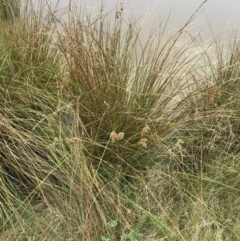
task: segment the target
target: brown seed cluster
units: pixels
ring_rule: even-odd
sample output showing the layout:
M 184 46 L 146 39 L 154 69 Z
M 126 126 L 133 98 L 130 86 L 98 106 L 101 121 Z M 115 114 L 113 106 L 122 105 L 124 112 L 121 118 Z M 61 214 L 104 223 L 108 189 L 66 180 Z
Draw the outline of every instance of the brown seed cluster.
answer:
M 147 140 L 148 142 L 147 138 L 141 138 L 139 142 L 138 141 L 138 145 L 142 145 L 140 146 L 147 148 Z
M 143 136 L 149 133 L 150 132 L 150 128 L 147 124 L 142 130 L 141 132 L 141 136 Z
M 114 131 L 113 130 L 110 134 L 110 139 L 113 144 L 115 142 L 121 140 L 124 138 L 124 132 L 119 132 L 118 134 Z
M 141 138 L 139 142 L 138 141 L 138 145 L 140 145 L 145 148 L 147 148 L 147 143 L 148 139 L 145 137 L 143 136 L 146 136 L 151 130 L 149 126 L 147 125 L 142 129 L 141 134 Z
M 148 135 L 151 130 L 149 126 L 147 125 L 142 129 L 141 133 L 141 137 L 137 144 L 143 146 L 141 147 L 147 148 L 147 144 L 148 140 L 146 137 L 146 135 Z M 110 139 L 112 143 L 116 143 L 114 142 L 122 140 L 124 139 L 124 134 L 126 133 L 122 132 L 117 133 L 114 131 L 113 130 L 110 134 Z

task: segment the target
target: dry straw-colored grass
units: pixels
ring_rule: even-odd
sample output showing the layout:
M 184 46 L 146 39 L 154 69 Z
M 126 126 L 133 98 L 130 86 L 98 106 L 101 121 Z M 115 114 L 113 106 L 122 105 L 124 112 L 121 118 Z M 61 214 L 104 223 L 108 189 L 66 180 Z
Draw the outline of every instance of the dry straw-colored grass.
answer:
M 107 14 L 102 11 L 94 15 L 79 14 L 71 8 L 67 12 L 67 21 L 59 23 L 52 21 L 62 15 L 48 2 L 40 1 L 38 11 L 33 11 L 33 2 L 27 1 L 17 22 L 13 21 L 1 22 L 0 37 L 0 199 L 0 240 L 102 240 L 220 240 L 239 240 L 239 143 L 238 138 L 239 108 L 239 43 L 236 37 L 234 43 L 228 47 L 230 55 L 225 56 L 220 50 L 220 41 L 211 44 L 216 47 L 217 65 L 212 63 L 207 51 L 203 51 L 199 56 L 187 55 L 193 45 L 201 49 L 201 42 L 197 42 L 195 38 L 181 49 L 176 47 L 181 35 L 207 0 L 203 3 L 182 28 L 168 40 L 164 40 L 164 26 L 160 25 L 158 29 L 150 34 L 149 39 L 144 46 L 139 38 L 141 30 L 133 20 L 126 24 L 123 7 Z M 211 71 L 201 71 L 199 58 Z

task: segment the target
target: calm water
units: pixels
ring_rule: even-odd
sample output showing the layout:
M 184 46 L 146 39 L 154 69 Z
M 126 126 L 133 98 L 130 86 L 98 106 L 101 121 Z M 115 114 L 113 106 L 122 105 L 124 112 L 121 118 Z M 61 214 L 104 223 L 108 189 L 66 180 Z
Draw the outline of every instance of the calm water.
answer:
M 96 13 L 101 7 L 103 2 L 104 9 L 102 10 L 107 13 L 117 7 L 119 8 L 121 4 L 124 6 L 124 16 L 127 22 L 134 17 L 139 17 L 137 23 L 144 23 L 143 31 L 140 37 L 142 42 L 148 39 L 150 30 L 153 26 L 157 27 L 161 21 L 167 24 L 164 36 L 173 35 L 178 30 L 183 27 L 192 15 L 204 1 L 200 0 L 70 0 L 71 2 L 75 2 L 78 9 L 85 13 Z M 189 51 L 185 51 L 185 55 L 190 58 L 206 51 L 210 57 L 213 64 L 217 63 L 215 46 L 212 40 L 218 35 L 222 44 L 221 49 L 225 54 L 229 54 L 230 49 L 228 45 L 234 40 L 232 32 L 240 30 L 240 0 L 207 0 L 194 18 L 190 25 L 185 30 L 193 36 L 201 35 L 201 38 L 197 38 L 199 44 L 189 46 Z M 63 13 L 69 5 L 69 0 L 47 0 L 51 2 L 53 7 L 57 1 L 58 3 L 57 9 L 58 11 L 58 15 L 62 12 Z M 182 49 L 185 43 L 187 44 L 190 35 L 184 34 L 174 47 Z M 205 62 L 200 60 L 196 63 L 205 66 Z M 240 35 L 237 31 L 237 38 L 240 39 Z M 40 0 L 36 0 L 36 4 L 40 2 Z
M 110 10 L 123 3 L 126 19 L 130 18 L 133 16 L 142 16 L 139 21 L 144 21 L 145 31 L 160 22 L 160 20 L 166 21 L 170 12 L 171 14 L 167 26 L 167 32 L 171 33 L 182 27 L 198 7 L 204 1 L 198 0 L 124 0 L 120 1 L 114 0 L 75 0 L 76 5 L 88 12 L 93 12 L 101 5 L 102 1 L 104 5 L 104 11 L 108 12 Z M 207 39 L 213 35 L 218 35 L 220 32 L 223 39 L 228 39 L 233 29 L 240 29 L 240 0 L 208 0 L 201 9 L 188 29 L 191 34 L 195 34 L 201 32 L 202 38 Z M 59 9 L 63 8 L 68 6 L 70 0 L 59 0 Z M 52 0 L 54 2 L 58 0 Z

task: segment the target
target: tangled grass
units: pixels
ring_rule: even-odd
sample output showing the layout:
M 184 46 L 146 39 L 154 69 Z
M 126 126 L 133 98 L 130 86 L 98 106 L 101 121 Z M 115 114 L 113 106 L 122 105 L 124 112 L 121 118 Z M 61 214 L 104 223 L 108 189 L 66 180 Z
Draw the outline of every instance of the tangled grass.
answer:
M 207 50 L 196 56 L 187 54 L 194 44 L 199 50 L 202 46 L 194 38 L 180 49 L 176 46 L 182 34 L 197 12 L 192 15 L 187 23 L 173 36 L 164 41 L 164 25 L 151 33 L 145 45 L 139 40 L 141 30 L 134 21 L 126 23 L 122 6 L 113 13 L 106 14 L 102 11 L 94 15 L 82 15 L 70 9 L 67 13 L 68 21 L 59 23 L 53 20 L 58 17 L 56 9 L 42 0 L 36 13 L 30 0 L 23 7 L 23 14 L 17 21 L 1 21 L 0 40 L 0 161 L 0 223 L 1 231 L 0 240 L 99 240 L 103 241 L 116 240 L 238 240 L 240 206 L 239 199 L 239 114 L 240 46 L 236 35 L 234 41 L 229 47 L 227 57 L 220 49 L 220 42 L 212 43 L 212 47 L 216 46 L 217 65 L 213 64 Z M 205 71 L 199 63 L 199 58 L 211 71 Z

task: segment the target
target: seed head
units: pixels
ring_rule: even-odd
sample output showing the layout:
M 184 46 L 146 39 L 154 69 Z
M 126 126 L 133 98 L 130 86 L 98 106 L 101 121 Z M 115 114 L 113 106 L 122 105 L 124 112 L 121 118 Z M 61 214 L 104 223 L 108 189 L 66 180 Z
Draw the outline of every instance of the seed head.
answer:
M 142 130 L 141 132 L 141 136 L 143 136 L 149 133 L 151 129 L 150 128 L 147 124 Z
M 124 132 L 119 132 L 118 134 L 114 131 L 113 130 L 110 134 L 110 139 L 113 144 L 116 140 L 117 141 L 122 140 L 124 137 Z
M 147 138 L 141 138 L 139 142 L 138 141 L 138 145 L 140 145 L 145 148 L 147 147 L 147 140 L 148 142 Z

